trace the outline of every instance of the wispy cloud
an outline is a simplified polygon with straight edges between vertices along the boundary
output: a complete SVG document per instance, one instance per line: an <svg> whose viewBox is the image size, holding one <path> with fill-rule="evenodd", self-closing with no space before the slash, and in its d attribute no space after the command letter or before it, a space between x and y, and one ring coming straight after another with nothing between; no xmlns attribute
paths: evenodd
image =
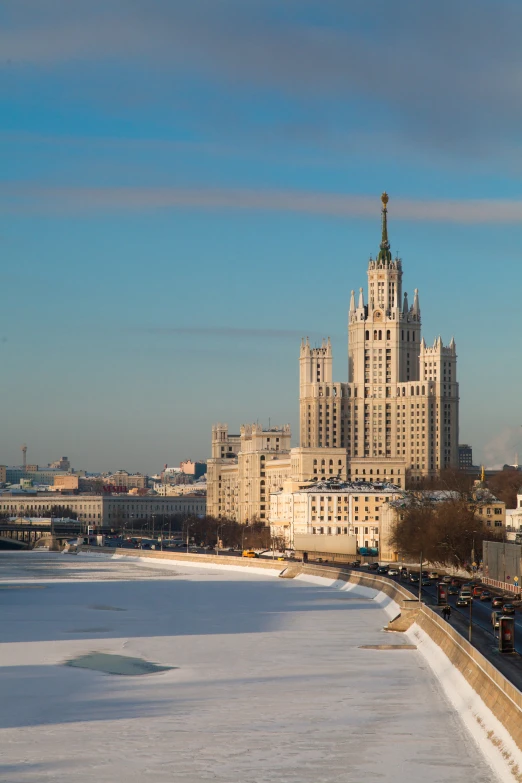
<svg viewBox="0 0 522 783"><path fill-rule="evenodd" d="M0 203L2 210L9 212L24 212L68 214L87 214L91 212L124 211L143 212L166 209L255 211L260 212L298 213L337 218L374 218L379 204L377 196L317 192L214 188L138 187L59 187L2 183L0 187ZM473 224L494 223L522 223L522 200L435 200L394 198L392 193L389 209L394 219L402 220Z"/></svg>
<svg viewBox="0 0 522 783"><path fill-rule="evenodd" d="M225 327L148 327L143 330L147 333L163 336L179 336L214 337L222 338L224 337L258 339L279 339L284 338L299 339L305 335L305 331L279 329L257 328ZM308 335L315 339L319 336L316 335Z"/></svg>

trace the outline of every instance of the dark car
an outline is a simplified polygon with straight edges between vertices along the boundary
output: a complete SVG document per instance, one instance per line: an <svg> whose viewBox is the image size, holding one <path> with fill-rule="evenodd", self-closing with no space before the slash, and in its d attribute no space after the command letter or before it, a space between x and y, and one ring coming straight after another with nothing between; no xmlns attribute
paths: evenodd
<svg viewBox="0 0 522 783"><path fill-rule="evenodd" d="M388 566L379 566L377 569L377 573L380 574L387 574L389 569L388 570Z"/></svg>
<svg viewBox="0 0 522 783"><path fill-rule="evenodd" d="M491 592L487 590L483 590L480 594L479 599L481 601L491 601L492 597Z"/></svg>
<svg viewBox="0 0 522 783"><path fill-rule="evenodd" d="M492 599L492 604L491 604L493 609L497 608L501 608L503 605L504 601L501 597L497 596Z"/></svg>
<svg viewBox="0 0 522 783"><path fill-rule="evenodd" d="M418 574L413 573L409 575L409 579L410 583L414 584L418 584L419 582L419 578Z"/></svg>
<svg viewBox="0 0 522 783"><path fill-rule="evenodd" d="M429 586L433 583L432 582L431 578L422 576L422 586Z"/></svg>
<svg viewBox="0 0 522 783"><path fill-rule="evenodd" d="M515 608L513 604L509 603L505 603L502 607L502 611L504 615L514 615L515 613Z"/></svg>
<svg viewBox="0 0 522 783"><path fill-rule="evenodd" d="M368 569L371 570L377 571L379 568L379 564L375 562L373 563L369 563L368 565Z"/></svg>
<svg viewBox="0 0 522 783"><path fill-rule="evenodd" d="M359 567L361 563L360 560L357 560L353 561L349 564L350 566L355 568Z"/></svg>
<svg viewBox="0 0 522 783"><path fill-rule="evenodd" d="M448 594L451 595L459 595L460 591L460 588L456 585L450 585L448 588Z"/></svg>

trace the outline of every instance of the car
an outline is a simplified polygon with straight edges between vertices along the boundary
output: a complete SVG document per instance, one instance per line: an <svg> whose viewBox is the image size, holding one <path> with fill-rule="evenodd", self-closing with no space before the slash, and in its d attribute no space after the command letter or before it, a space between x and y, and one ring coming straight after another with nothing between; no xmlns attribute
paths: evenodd
<svg viewBox="0 0 522 783"><path fill-rule="evenodd" d="M409 579L410 583L414 584L418 584L419 582L419 578L418 574L414 573L412 573L409 575Z"/></svg>
<svg viewBox="0 0 522 783"><path fill-rule="evenodd" d="M427 571L422 571L421 573L422 577L424 577L428 578L429 576L429 572Z"/></svg>
<svg viewBox="0 0 522 783"><path fill-rule="evenodd" d="M355 568L356 568L360 566L361 564L360 560L355 560L348 564L352 567Z"/></svg>
<svg viewBox="0 0 522 783"><path fill-rule="evenodd" d="M277 559L279 561L286 561L286 557L282 556L278 556Z"/></svg>
<svg viewBox="0 0 522 783"><path fill-rule="evenodd" d="M515 613L515 607L513 604L509 603L505 603L502 607L502 613L505 615L514 615Z"/></svg>
<svg viewBox="0 0 522 783"><path fill-rule="evenodd" d="M497 596L495 596L492 600L491 604L493 609L500 608L503 606L504 601L501 597Z"/></svg>
<svg viewBox="0 0 522 783"><path fill-rule="evenodd" d="M482 590L479 596L479 600L482 601L491 601L492 596L490 591L486 590Z"/></svg>
<svg viewBox="0 0 522 783"><path fill-rule="evenodd" d="M399 575L400 571L396 568L395 567L391 567L389 568L388 569L388 575L391 576L395 576Z"/></svg>
<svg viewBox="0 0 522 783"><path fill-rule="evenodd" d="M458 578L454 577L451 580L451 584L459 586L460 585L460 581Z"/></svg>
<svg viewBox="0 0 522 783"><path fill-rule="evenodd" d="M388 574L389 569L388 566L384 566L386 565L382 566L378 566L378 567L376 570L378 574Z"/></svg>
<svg viewBox="0 0 522 783"><path fill-rule="evenodd" d="M491 616L491 620L493 628L495 629L499 628L499 620L502 613L498 611L492 611Z"/></svg>
<svg viewBox="0 0 522 783"><path fill-rule="evenodd" d="M444 575L441 581L444 583L450 584L452 581L452 577L449 575Z"/></svg>
<svg viewBox="0 0 522 783"><path fill-rule="evenodd" d="M448 590L448 595L459 595L460 591L459 587L456 585L449 585Z"/></svg>
<svg viewBox="0 0 522 783"><path fill-rule="evenodd" d="M379 564L376 562L372 563L369 563L368 566L369 570L372 570L377 571L379 568Z"/></svg>
<svg viewBox="0 0 522 783"><path fill-rule="evenodd" d="M480 585L474 585L472 589L472 594L474 598L477 597L481 598L480 597L483 591L483 587Z"/></svg>
<svg viewBox="0 0 522 783"><path fill-rule="evenodd" d="M422 586L429 586L432 584L432 580L428 577L423 577L422 580Z"/></svg>
<svg viewBox="0 0 522 783"><path fill-rule="evenodd" d="M471 594L469 593L460 593L460 594L457 599L456 603L457 607L462 606L462 607L469 606L472 600Z"/></svg>
<svg viewBox="0 0 522 783"><path fill-rule="evenodd" d="M257 553L252 550L244 550L242 553L242 557L253 558L257 558L259 557L258 553Z"/></svg>
<svg viewBox="0 0 522 783"><path fill-rule="evenodd" d="M439 576L438 572L434 571L430 571L428 574L429 578L435 580L439 578Z"/></svg>

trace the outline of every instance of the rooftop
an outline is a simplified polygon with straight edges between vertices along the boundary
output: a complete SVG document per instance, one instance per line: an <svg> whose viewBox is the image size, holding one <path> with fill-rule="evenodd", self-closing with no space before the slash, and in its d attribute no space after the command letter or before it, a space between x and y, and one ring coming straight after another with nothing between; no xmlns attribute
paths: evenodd
<svg viewBox="0 0 522 783"><path fill-rule="evenodd" d="M403 494L403 490L397 485L386 482L369 482L363 481L347 482L327 480L312 484L297 491L309 493L334 492L344 493L367 492L371 493L396 492Z"/></svg>

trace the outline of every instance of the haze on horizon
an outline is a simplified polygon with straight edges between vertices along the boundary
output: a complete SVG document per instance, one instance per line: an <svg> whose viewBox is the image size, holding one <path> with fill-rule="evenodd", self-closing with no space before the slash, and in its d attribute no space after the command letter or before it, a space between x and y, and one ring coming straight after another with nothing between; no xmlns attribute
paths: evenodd
<svg viewBox="0 0 522 783"><path fill-rule="evenodd" d="M335 380L347 380L347 319L350 291L366 285L367 261L380 242L380 193L388 190L391 249L403 259L405 290L419 289L424 338L456 339L460 390L460 441L473 445L475 461L497 466L522 454L519 402L522 373L519 360L522 223L520 103L522 5L508 0L443 0L436 4L350 0L159 0L107 1L5 0L0 11L0 83L2 106L0 203L3 303L0 325L3 403L1 463L20 464L22 442L29 444L28 460L44 464L67 454L75 468L153 472L183 459L209 457L211 423L224 420L234 432L242 422L290 423L297 444L299 341L332 336Z"/></svg>

